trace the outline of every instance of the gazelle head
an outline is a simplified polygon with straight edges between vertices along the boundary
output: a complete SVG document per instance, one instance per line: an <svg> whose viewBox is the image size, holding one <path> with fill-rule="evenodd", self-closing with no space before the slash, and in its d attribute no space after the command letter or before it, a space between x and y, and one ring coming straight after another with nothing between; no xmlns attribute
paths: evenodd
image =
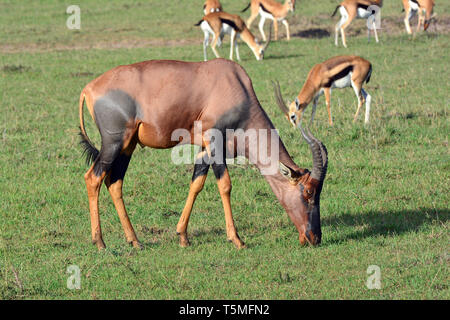
<svg viewBox="0 0 450 320"><path fill-rule="evenodd" d="M293 102L289 104L289 107L287 107L283 99L278 81L277 83L273 83L276 99L278 105L290 123L295 127L300 125L304 110L307 106L307 103L301 103L297 97Z"/></svg>
<svg viewBox="0 0 450 320"><path fill-rule="evenodd" d="M293 12L295 11L295 1L297 0L289 0L287 1L289 6L289 10Z"/></svg>
<svg viewBox="0 0 450 320"><path fill-rule="evenodd" d="M271 41L272 33L272 24L271 22L270 28L268 41L263 45L261 45L256 37L254 37L249 31L249 35L252 37L252 41L248 44L254 54L257 60L259 61L263 60L264 56L264 54L266 51ZM241 37L244 41L246 40L241 33Z"/></svg>
<svg viewBox="0 0 450 320"><path fill-rule="evenodd" d="M437 14L432 12L431 11L431 16L428 17L430 18L425 19L424 24L424 31L426 31L430 25L435 19L436 21L436 18Z"/></svg>
<svg viewBox="0 0 450 320"><path fill-rule="evenodd" d="M299 128L303 137L309 145L313 156L313 168L311 172L299 172L279 162L280 172L289 182L292 187L287 191L288 195L285 198L285 206L288 214L299 232L299 239L301 244L309 243L314 245L320 244L321 240L320 209L320 196L328 165L328 157L327 150L323 143L313 136L309 130L305 131L302 127L299 120L296 126ZM289 110L283 100L278 83L273 83L274 86L277 103L283 112L288 118L292 122L289 118Z"/></svg>

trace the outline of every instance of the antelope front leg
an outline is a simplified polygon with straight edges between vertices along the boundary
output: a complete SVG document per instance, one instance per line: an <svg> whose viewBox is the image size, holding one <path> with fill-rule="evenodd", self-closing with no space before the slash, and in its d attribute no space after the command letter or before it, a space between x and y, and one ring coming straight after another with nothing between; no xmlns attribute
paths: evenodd
<svg viewBox="0 0 450 320"><path fill-rule="evenodd" d="M275 34L274 39L275 41L278 40L278 25L276 17L273 21L274 33Z"/></svg>
<svg viewBox="0 0 450 320"><path fill-rule="evenodd" d="M261 17L259 24L259 30L262 37L263 41L266 41L266 38L263 27L264 27L265 19L264 17Z"/></svg>
<svg viewBox="0 0 450 320"><path fill-rule="evenodd" d="M406 13L404 21L405 27L408 34L411 34L412 33L409 21L412 16L412 12L410 8Z"/></svg>
<svg viewBox="0 0 450 320"><path fill-rule="evenodd" d="M283 22L282 22L284 25L286 29L287 38L288 42L290 40L290 36L289 25L287 21L288 20L283 20Z"/></svg>
<svg viewBox="0 0 450 320"><path fill-rule="evenodd" d="M214 36L213 42L211 46L212 50L216 57L216 58L220 58L220 56L216 49L217 42L218 40L218 36L220 35L216 34Z"/></svg>
<svg viewBox="0 0 450 320"><path fill-rule="evenodd" d="M326 104L327 109L329 117L329 123L331 127L333 124L332 118L330 100L331 102L331 88L324 88L324 93Z"/></svg>
<svg viewBox="0 0 450 320"><path fill-rule="evenodd" d="M213 163L212 167L217 180L217 184L222 201L225 215L226 225L227 239L233 243L239 249L246 247L244 243L240 238L236 230L233 219L232 214L230 196L232 187L230 177L225 163L223 164L219 164Z"/></svg>
<svg viewBox="0 0 450 320"><path fill-rule="evenodd" d="M179 221L177 225L176 231L179 236L180 246L185 247L190 245L187 234L187 229L189 221L193 206L197 196L203 188L207 175L209 168L209 158L207 157L205 152L201 152L197 158L198 160L194 166L194 171L191 182L190 186L189 193L186 203Z"/></svg>
<svg viewBox="0 0 450 320"><path fill-rule="evenodd" d="M365 100L365 124L368 124L369 122L370 111L371 99L371 95L367 93L364 89L361 89L362 94Z"/></svg>
<svg viewBox="0 0 450 320"><path fill-rule="evenodd" d="M233 51L235 43L236 33L237 32L233 29L232 29L230 37L230 60L233 60Z"/></svg>
<svg viewBox="0 0 450 320"><path fill-rule="evenodd" d="M353 122L356 122L358 117L358 115L362 105L363 104L365 103L365 99L363 94L362 93L362 89L360 85L358 85L352 81L352 86L354 90L358 100L358 107L356 113L355 113Z"/></svg>

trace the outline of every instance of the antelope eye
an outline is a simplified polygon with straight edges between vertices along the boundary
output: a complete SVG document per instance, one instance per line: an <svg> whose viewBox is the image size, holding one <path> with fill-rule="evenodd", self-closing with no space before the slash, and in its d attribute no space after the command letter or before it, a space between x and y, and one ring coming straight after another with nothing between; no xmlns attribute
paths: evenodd
<svg viewBox="0 0 450 320"><path fill-rule="evenodd" d="M309 189L306 189L306 193L310 196L313 194L313 191Z"/></svg>

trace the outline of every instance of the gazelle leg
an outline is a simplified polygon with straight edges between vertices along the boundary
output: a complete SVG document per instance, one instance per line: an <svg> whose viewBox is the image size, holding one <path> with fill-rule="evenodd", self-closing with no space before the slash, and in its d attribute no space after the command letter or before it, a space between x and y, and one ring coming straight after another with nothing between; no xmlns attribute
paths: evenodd
<svg viewBox="0 0 450 320"><path fill-rule="evenodd" d="M406 12L404 22L407 33L410 34L412 33L409 21L412 17L414 15L414 11L409 8Z"/></svg>
<svg viewBox="0 0 450 320"><path fill-rule="evenodd" d="M235 246L239 249L245 247L244 242L240 238L236 230L232 214L230 196L232 187L230 178L227 167L225 163L221 164L213 163L212 167L217 180L218 189L221 197L225 215L227 238L228 240L234 243Z"/></svg>
<svg viewBox="0 0 450 320"><path fill-rule="evenodd" d="M324 93L326 104L327 109L329 117L329 123L332 127L333 124L331 110L330 99L331 101L331 88L324 88Z"/></svg>
<svg viewBox="0 0 450 320"><path fill-rule="evenodd" d="M274 40L278 40L278 26L277 19L273 19L274 35L275 33Z"/></svg>
<svg viewBox="0 0 450 320"><path fill-rule="evenodd" d="M261 18L259 24L259 30L261 34L263 41L266 41L266 37L264 32L264 28L265 18L261 16Z"/></svg>
<svg viewBox="0 0 450 320"><path fill-rule="evenodd" d="M105 180L105 184L110 194L114 204L124 231L127 242L131 244L136 248L142 248L142 246L137 238L137 237L128 216L123 199L122 189L123 185L123 180L134 150L136 145L136 140L130 144L130 146L119 155L113 163L110 171Z"/></svg>
<svg viewBox="0 0 450 320"><path fill-rule="evenodd" d="M204 35L203 47L204 61L207 61L207 47L209 43L209 39L210 35L209 32L205 32Z"/></svg>
<svg viewBox="0 0 450 320"><path fill-rule="evenodd" d="M235 46L236 56L238 61L242 61L241 60L239 53L239 44L238 40L239 38L239 34L237 34L236 39Z"/></svg>
<svg viewBox="0 0 450 320"><path fill-rule="evenodd" d="M251 16L248 19L246 23L246 24L249 30L251 26L251 25L254 20L258 15L259 14L258 11L257 9L255 14L254 15L252 10Z"/></svg>
<svg viewBox="0 0 450 320"><path fill-rule="evenodd" d="M197 160L194 166L194 171L190 186L189 193L187 200L176 229L180 242L180 246L185 247L189 246L189 242L187 234L187 229L191 212L195 201L197 196L203 188L207 175L210 166L209 162L209 158L204 150L197 156Z"/></svg>
<svg viewBox="0 0 450 320"><path fill-rule="evenodd" d="M419 7L418 14L418 22L416 30L416 33L420 32L420 28L422 24L424 21L424 16L423 12Z"/></svg>
<svg viewBox="0 0 450 320"><path fill-rule="evenodd" d="M97 248L100 250L106 247L102 238L102 233L100 223L99 211L98 202L99 195L102 182L106 174L107 173L103 171L99 176L94 173L95 162L84 176L86 184L89 202L90 215L91 225L91 231L92 243L97 245Z"/></svg>
<svg viewBox="0 0 450 320"><path fill-rule="evenodd" d="M365 122L366 124L369 123L370 108L371 100L371 95L369 94L362 88L361 91L363 96L365 100Z"/></svg>
<svg viewBox="0 0 450 320"><path fill-rule="evenodd" d="M377 30L375 21L373 21L373 27L376 43L380 42L379 41L377 33Z"/></svg>
<svg viewBox="0 0 450 320"><path fill-rule="evenodd" d="M287 38L288 42L290 40L290 36L289 25L287 21L288 20L283 20L282 22L286 29Z"/></svg>
<svg viewBox="0 0 450 320"><path fill-rule="evenodd" d="M235 42L236 32L233 28L231 31L230 40L230 60L233 60L233 53Z"/></svg>
<svg viewBox="0 0 450 320"><path fill-rule="evenodd" d="M356 16L356 12L350 11L352 12L347 12L347 10L343 7L341 7L340 10L341 16L342 14L342 19L341 21L342 23L340 28L342 41L345 48L347 48L345 32L345 30L351 22L355 17Z"/></svg>
<svg viewBox="0 0 450 320"><path fill-rule="evenodd" d="M338 46L339 31L342 24L341 21L342 21L342 17L341 20L336 24L335 29L335 46Z"/></svg>
<svg viewBox="0 0 450 320"><path fill-rule="evenodd" d="M356 122L361 107L364 102L365 104L365 99L363 95L361 89L362 89L360 83L359 85L352 81L351 83L357 97L358 101L358 105L356 113L355 113L353 122Z"/></svg>
<svg viewBox="0 0 450 320"><path fill-rule="evenodd" d="M216 49L217 42L218 40L218 36L219 36L218 34L214 34L214 36L213 41L211 46L212 50L214 53L216 57L216 58L220 58L220 56Z"/></svg>

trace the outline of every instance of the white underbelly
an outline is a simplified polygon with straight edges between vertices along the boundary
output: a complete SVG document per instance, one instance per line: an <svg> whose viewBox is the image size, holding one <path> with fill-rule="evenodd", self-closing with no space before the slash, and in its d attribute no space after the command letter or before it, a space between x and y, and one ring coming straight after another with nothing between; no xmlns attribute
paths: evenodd
<svg viewBox="0 0 450 320"><path fill-rule="evenodd" d="M214 35L214 31L213 30L207 21L203 21L200 26L203 31L211 34ZM231 26L225 23L222 23L222 25L220 33L223 34L231 34L232 30L233 30Z"/></svg>
<svg viewBox="0 0 450 320"><path fill-rule="evenodd" d="M350 73L346 76L337 80L332 83L331 88L345 88L351 86L351 80L352 72L348 72Z"/></svg>
<svg viewBox="0 0 450 320"><path fill-rule="evenodd" d="M419 7L418 4L412 1L409 1L409 5L411 9L411 10L416 11L420 8Z"/></svg>
<svg viewBox="0 0 450 320"><path fill-rule="evenodd" d="M274 16L271 14L265 11L260 7L259 9L259 13L263 18L268 19L275 20ZM283 18L277 18L277 21L281 21L285 19Z"/></svg>
<svg viewBox="0 0 450 320"><path fill-rule="evenodd" d="M372 15L372 11L371 10L367 10L362 8L358 8L357 11L357 18L366 19L370 16Z"/></svg>

